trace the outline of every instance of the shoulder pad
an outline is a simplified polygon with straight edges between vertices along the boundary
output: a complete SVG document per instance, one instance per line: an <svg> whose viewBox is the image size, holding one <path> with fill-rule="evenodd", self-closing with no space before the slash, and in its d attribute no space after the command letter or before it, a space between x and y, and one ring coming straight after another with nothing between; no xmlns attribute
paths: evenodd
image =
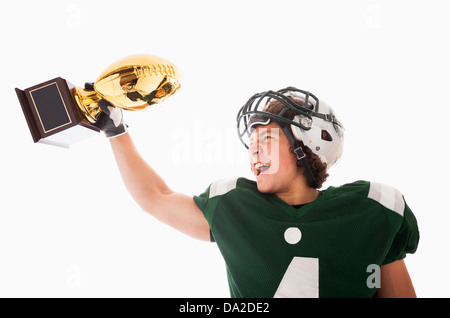
<svg viewBox="0 0 450 318"><path fill-rule="evenodd" d="M218 181L215 182L211 184L209 194L209 198L215 197L216 196L223 195L236 188L238 178L234 178L230 179L226 179Z"/></svg>
<svg viewBox="0 0 450 318"><path fill-rule="evenodd" d="M395 188L379 183L374 182L370 182L370 187L369 189L368 198L372 199L376 201L382 205L390 210L395 212L403 216L405 207L405 203L402 195L400 191Z"/></svg>

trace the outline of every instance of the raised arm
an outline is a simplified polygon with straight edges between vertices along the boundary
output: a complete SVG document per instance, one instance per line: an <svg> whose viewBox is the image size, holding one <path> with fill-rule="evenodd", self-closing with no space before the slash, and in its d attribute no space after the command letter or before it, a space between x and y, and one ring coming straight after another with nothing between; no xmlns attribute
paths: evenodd
<svg viewBox="0 0 450 318"><path fill-rule="evenodd" d="M131 138L123 121L122 111L115 107L105 100L100 100L99 104L103 113L96 124L105 134L109 139L119 170L126 187L134 199L140 206L144 210L159 220L192 237L202 240L210 240L209 226L205 218L192 197L182 194L176 193L169 188L161 177L146 162L139 154Z"/></svg>

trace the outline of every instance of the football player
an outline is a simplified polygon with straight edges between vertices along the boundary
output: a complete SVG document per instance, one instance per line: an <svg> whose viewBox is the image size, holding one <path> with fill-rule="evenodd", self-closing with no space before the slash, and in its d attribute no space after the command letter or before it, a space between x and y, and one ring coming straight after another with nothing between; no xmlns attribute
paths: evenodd
<svg viewBox="0 0 450 318"><path fill-rule="evenodd" d="M406 254L416 252L419 236L416 219L399 191L392 187L375 182L361 181L320 190L328 175L327 169L339 160L343 150L344 127L327 104L309 92L292 87L276 91L268 91L256 94L240 109L237 117L238 135L249 152L250 166L257 181L240 178L214 182L202 194L192 197L172 191L164 181L139 155L124 124L121 112L106 101L101 101L100 106L105 113L98 124L108 137L125 185L142 209L161 221L197 239L215 241L225 261L231 297L415 297L415 292L404 261Z"/></svg>

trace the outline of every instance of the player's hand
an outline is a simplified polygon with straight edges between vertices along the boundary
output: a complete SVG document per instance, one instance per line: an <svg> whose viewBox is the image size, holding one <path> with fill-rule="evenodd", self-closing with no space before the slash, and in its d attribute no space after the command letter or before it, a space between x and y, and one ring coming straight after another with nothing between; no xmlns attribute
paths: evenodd
<svg viewBox="0 0 450 318"><path fill-rule="evenodd" d="M124 122L123 114L121 109L116 107L106 100L102 99L98 103L98 104L102 111L95 125L103 131L107 138L112 138L117 137L127 132L127 126ZM93 89L93 83L85 83L85 89Z"/></svg>
<svg viewBox="0 0 450 318"><path fill-rule="evenodd" d="M100 128L105 134L106 138L112 138L117 137L126 133L127 133L127 126L124 122L123 114L121 109L113 106L111 103L103 99L101 99L98 103L102 111L102 113L97 121L96 126Z"/></svg>

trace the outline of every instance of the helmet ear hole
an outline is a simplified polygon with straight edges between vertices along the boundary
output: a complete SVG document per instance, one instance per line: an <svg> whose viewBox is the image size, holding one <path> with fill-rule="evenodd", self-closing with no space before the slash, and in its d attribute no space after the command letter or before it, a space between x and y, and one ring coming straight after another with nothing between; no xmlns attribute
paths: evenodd
<svg viewBox="0 0 450 318"><path fill-rule="evenodd" d="M321 131L321 136L322 140L329 141L329 142L333 141L333 139L331 135L328 131L324 130Z"/></svg>

